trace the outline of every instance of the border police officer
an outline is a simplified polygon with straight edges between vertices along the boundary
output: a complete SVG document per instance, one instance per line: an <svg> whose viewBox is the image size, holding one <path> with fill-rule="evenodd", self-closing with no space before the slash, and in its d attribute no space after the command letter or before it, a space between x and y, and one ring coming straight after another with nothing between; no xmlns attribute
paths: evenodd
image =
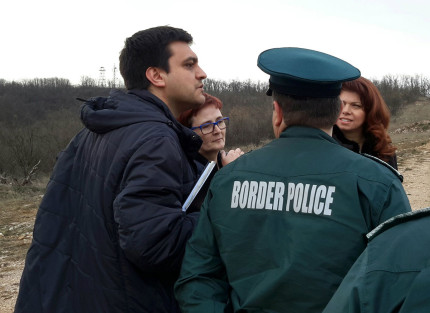
<svg viewBox="0 0 430 313"><path fill-rule="evenodd" d="M265 146L247 154L219 171L212 182L208 195L203 205L198 225L187 246L180 277L174 287L182 312L321 312L328 302L350 267L366 246L366 234L381 222L397 214L410 211L410 205L399 178L396 174L380 164L341 147L330 135L340 111L339 95L342 82L360 77L360 71L346 62L330 55L311 50L298 48L276 48L262 52L258 59L258 67L270 75L268 95L273 97L273 128L276 139Z"/></svg>
<svg viewBox="0 0 430 313"><path fill-rule="evenodd" d="M430 312L430 299L429 295L430 285L430 208L418 210L394 217L380 225L367 235L369 242L367 247L345 277L342 283L325 309L324 313L353 312L359 313L372 312L426 313Z"/></svg>

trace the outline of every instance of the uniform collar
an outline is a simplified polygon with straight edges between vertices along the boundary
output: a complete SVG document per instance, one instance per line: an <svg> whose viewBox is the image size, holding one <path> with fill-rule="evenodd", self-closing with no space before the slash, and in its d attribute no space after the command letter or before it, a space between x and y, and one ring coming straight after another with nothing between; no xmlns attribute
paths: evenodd
<svg viewBox="0 0 430 313"><path fill-rule="evenodd" d="M325 140L327 140L333 143L337 144L339 143L325 132L320 129L311 127L303 126L290 126L285 129L281 134L280 138L300 137L307 138L317 138Z"/></svg>
<svg viewBox="0 0 430 313"><path fill-rule="evenodd" d="M401 214L398 215L393 217L382 223L371 231L366 236L369 242L379 235L380 234L389 229L399 224L409 221L417 219L428 216L430 216L430 207L426 208L425 208Z"/></svg>

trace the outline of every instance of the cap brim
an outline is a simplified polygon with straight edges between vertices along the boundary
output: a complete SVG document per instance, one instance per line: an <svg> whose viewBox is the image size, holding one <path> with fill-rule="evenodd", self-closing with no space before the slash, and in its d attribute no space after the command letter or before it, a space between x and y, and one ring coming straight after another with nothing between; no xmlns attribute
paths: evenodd
<svg viewBox="0 0 430 313"><path fill-rule="evenodd" d="M257 61L257 66L264 72L270 75L269 84L269 89L265 95L271 95L273 89L278 93L289 95L321 98L336 97L340 94L342 82L353 80L359 78L361 74L359 70L350 64L338 58L318 51L300 48L289 47L269 49L260 54Z"/></svg>

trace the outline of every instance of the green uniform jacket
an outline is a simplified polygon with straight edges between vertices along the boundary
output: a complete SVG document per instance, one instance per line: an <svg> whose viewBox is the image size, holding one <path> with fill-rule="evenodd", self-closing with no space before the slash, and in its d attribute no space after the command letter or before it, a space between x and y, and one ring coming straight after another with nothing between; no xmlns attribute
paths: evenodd
<svg viewBox="0 0 430 313"><path fill-rule="evenodd" d="M430 208L400 215L388 221L369 234L369 244L365 250L350 270L326 308L325 313L379 312L390 313L430 313Z"/></svg>
<svg viewBox="0 0 430 313"><path fill-rule="evenodd" d="M203 204L198 224L187 246L180 277L175 286L176 295L183 313L242 312L298 312L302 313L321 312L328 302L350 267L366 247L366 234L381 222L397 214L410 211L410 205L399 179L391 170L374 161L341 147L335 140L321 130L305 127L289 127L276 139L262 148L244 155L219 171L213 179L207 196Z"/></svg>

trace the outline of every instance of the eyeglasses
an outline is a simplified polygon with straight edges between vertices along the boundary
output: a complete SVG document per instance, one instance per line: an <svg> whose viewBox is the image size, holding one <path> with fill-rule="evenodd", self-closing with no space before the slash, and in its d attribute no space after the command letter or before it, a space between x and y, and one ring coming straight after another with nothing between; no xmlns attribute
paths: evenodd
<svg viewBox="0 0 430 313"><path fill-rule="evenodd" d="M200 128L202 134L208 134L213 132L215 128L215 126L218 126L220 130L221 129L225 129L228 125L229 121L229 117L225 117L213 123L212 122L203 124L199 126L193 127L191 127L191 130L196 130L194 129Z"/></svg>

